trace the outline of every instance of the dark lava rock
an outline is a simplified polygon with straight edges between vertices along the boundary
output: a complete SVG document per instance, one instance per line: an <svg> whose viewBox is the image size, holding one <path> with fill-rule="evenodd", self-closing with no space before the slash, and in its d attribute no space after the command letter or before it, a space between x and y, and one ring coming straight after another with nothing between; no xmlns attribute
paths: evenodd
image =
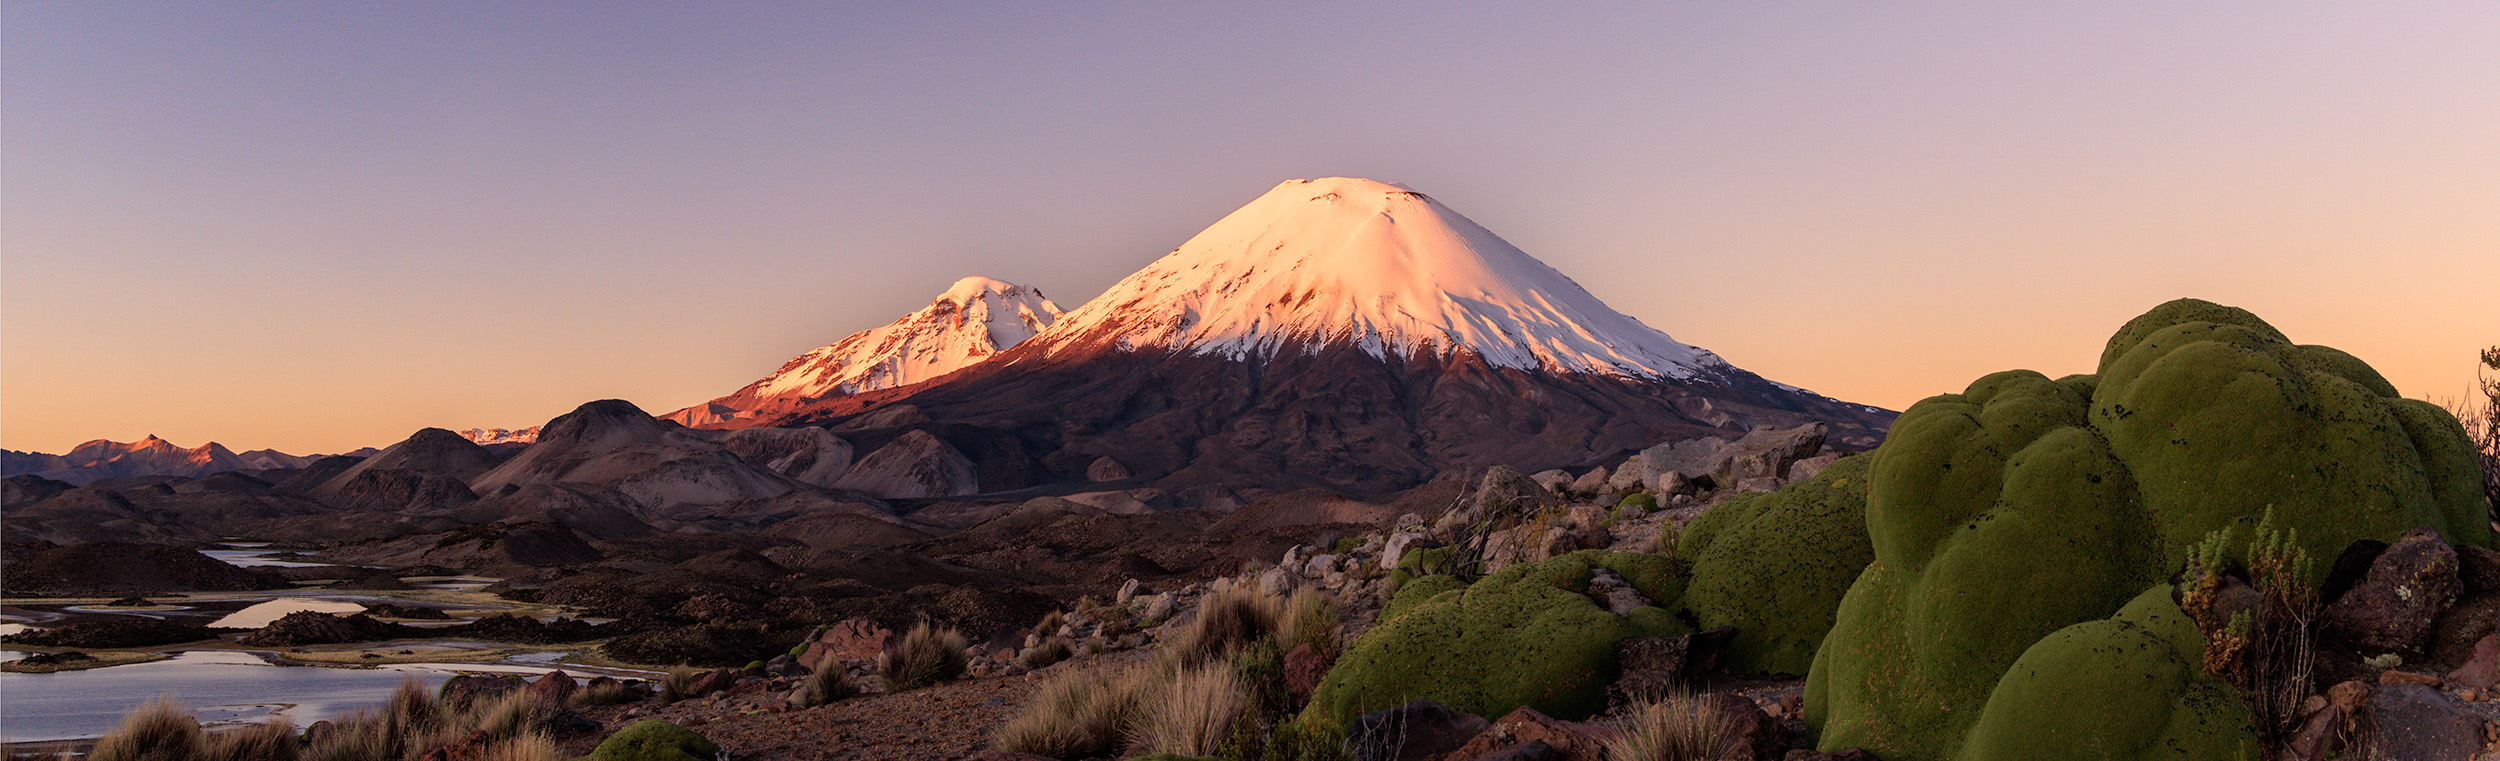
<svg viewBox="0 0 2500 761"><path fill-rule="evenodd" d="M736 685L741 674L739 670L726 668L706 672L698 676L690 683L686 697L702 697L730 689Z"/></svg>
<svg viewBox="0 0 2500 761"><path fill-rule="evenodd" d="M21 665L28 666L59 666L80 664L96 661L94 657L82 652L72 651L54 653L31 653L15 662Z"/></svg>
<svg viewBox="0 0 2500 761"><path fill-rule="evenodd" d="M1618 642L1616 647L1621 676L1608 688L1609 713L1620 713L1638 704L1659 698L1716 674L1722 668L1724 649L1737 633L1733 627L1722 627L1695 633L1666 637L1631 638Z"/></svg>
<svg viewBox="0 0 2500 761"><path fill-rule="evenodd" d="M508 613L487 616L461 626L432 630L450 636L461 636L488 641L530 644L554 644L589 641L612 634L611 629L568 617L560 617L551 621L541 621L531 617Z"/></svg>
<svg viewBox="0 0 2500 761"><path fill-rule="evenodd" d="M344 617L315 611L298 611L290 613L266 626L237 638L240 644L259 647L286 647L307 645L361 642L413 636L423 631L412 627L378 621L363 612Z"/></svg>
<svg viewBox="0 0 2500 761"><path fill-rule="evenodd" d="M1554 719L1529 707L1523 706L1492 723L1489 730L1479 734L1447 758L1456 759L1546 759L1577 761L1594 761L1609 757L1603 743L1611 733L1588 724Z"/></svg>
<svg viewBox="0 0 2500 761"><path fill-rule="evenodd" d="M445 707L455 710L530 688L530 683L520 677L507 675L459 675L446 680L440 687L438 694Z"/></svg>
<svg viewBox="0 0 2500 761"><path fill-rule="evenodd" d="M2458 575L2459 556L2429 528L2411 530L2374 560L2368 573L2351 590L2325 608L2322 616L2323 632L2357 649L2377 653L2419 653L2426 644L2434 621L2460 594L2463 588Z"/></svg>
<svg viewBox="0 0 2500 761"><path fill-rule="evenodd" d="M2400 759L2467 759L2483 747L2483 719L2440 690L2418 684L2381 685L2374 690L2364 711L2377 734L2379 758Z"/></svg>
<svg viewBox="0 0 2500 761"><path fill-rule="evenodd" d="M1461 748L1491 725L1484 718L1455 710L1426 699L1418 699L1402 706L1359 715L1352 724L1346 743L1360 761L1422 761L1449 754Z"/></svg>
<svg viewBox="0 0 2500 761"><path fill-rule="evenodd" d="M1785 756L1787 741L1785 727L1751 700L1729 692L1716 692L1702 699L1715 716L1717 748L1712 758L1728 761L1770 761Z"/></svg>
<svg viewBox="0 0 2500 761"><path fill-rule="evenodd" d="M105 604L109 607L150 607L156 605L156 603L143 597L132 596L121 598Z"/></svg>
<svg viewBox="0 0 2500 761"><path fill-rule="evenodd" d="M798 642L801 632L771 632L752 627L687 626L638 633L610 640L602 649L611 657L628 663L647 664L682 664L704 666L739 666L785 652Z"/></svg>
<svg viewBox="0 0 2500 761"><path fill-rule="evenodd" d="M284 580L219 561L193 550L170 546L112 542L94 542L61 546L10 562L5 581L8 596L85 596L200 591L244 591L288 587Z"/></svg>
<svg viewBox="0 0 2500 761"><path fill-rule="evenodd" d="M102 649L152 647L214 639L218 636L216 632L207 628L158 619L121 617L81 622L52 629L33 629L0 639L9 643L46 647L68 647Z"/></svg>
<svg viewBox="0 0 2500 761"><path fill-rule="evenodd" d="M553 706L565 706L578 686L572 677L562 670L548 672L529 682L527 690L544 705Z"/></svg>
<svg viewBox="0 0 2500 761"><path fill-rule="evenodd" d="M413 620L451 620L450 616L441 609L418 606L405 606L392 603L380 603L366 607L365 613L376 618L389 618Z"/></svg>

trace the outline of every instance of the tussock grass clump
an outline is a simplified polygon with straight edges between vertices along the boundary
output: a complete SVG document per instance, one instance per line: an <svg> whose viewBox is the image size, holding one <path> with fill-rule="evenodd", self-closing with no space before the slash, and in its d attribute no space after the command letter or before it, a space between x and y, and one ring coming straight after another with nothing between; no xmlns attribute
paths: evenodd
<svg viewBox="0 0 2500 761"><path fill-rule="evenodd" d="M552 712L550 708L528 691L514 691L491 700L478 701L446 723L448 728L485 732L489 738L501 739L519 736L538 724Z"/></svg>
<svg viewBox="0 0 2500 761"><path fill-rule="evenodd" d="M667 670L660 680L660 696L663 702L674 703L692 697L691 692L694 683L705 671L690 666L680 665Z"/></svg>
<svg viewBox="0 0 2500 761"><path fill-rule="evenodd" d="M503 743L493 746L484 754L483 761L559 761L564 758L553 739L543 733L532 731L517 736Z"/></svg>
<svg viewBox="0 0 2500 761"><path fill-rule="evenodd" d="M1055 609L1049 612L1032 628L1031 632L1035 637L1048 638L1058 635L1065 622L1064 614Z"/></svg>
<svg viewBox="0 0 2500 761"><path fill-rule="evenodd" d="M1621 728L1621 734L1605 744L1608 761L1706 761L1715 757L1717 746L1717 717L1706 702L1688 694L1673 694L1636 707Z"/></svg>
<svg viewBox="0 0 2500 761"><path fill-rule="evenodd" d="M899 692L928 686L956 678L965 672L968 658L964 651L968 644L967 638L953 627L937 628L924 621L917 624L896 643L880 656L881 671L885 676L888 692Z"/></svg>
<svg viewBox="0 0 2500 761"><path fill-rule="evenodd" d="M821 706L856 696L861 692L840 660L829 653L816 664L802 683L801 703L805 707Z"/></svg>
<svg viewBox="0 0 2500 761"><path fill-rule="evenodd" d="M1276 631L1284 606L1276 597L1251 589L1236 587L1223 592L1210 595L1202 602L1195 617L1185 624L1164 649L1164 656L1183 666L1193 666L1226 658L1233 652Z"/></svg>
<svg viewBox="0 0 2500 761"><path fill-rule="evenodd" d="M293 761L300 756L301 749L295 728L283 717L273 717L268 722L206 734L204 758L210 761Z"/></svg>
<svg viewBox="0 0 2500 761"><path fill-rule="evenodd" d="M1055 636L1044 639L1041 643L1019 655L1016 662L1019 666L1029 670L1040 669L1067 659L1071 654L1069 642L1064 638Z"/></svg>
<svg viewBox="0 0 2500 761"><path fill-rule="evenodd" d="M1170 753L1185 756L1216 755L1235 732L1236 724L1251 706L1245 686L1231 664L1217 662L1183 670L1170 680L1158 684L1142 698L1128 732L1130 752L1140 754Z"/></svg>
<svg viewBox="0 0 2500 761"><path fill-rule="evenodd" d="M998 750L1060 758L1083 758L1116 755L1126 743L1126 730L1136 710L1140 695L1152 680L1152 674L1142 668L1100 669L1062 673L1045 682L1027 705L1024 712L999 731L995 744Z"/></svg>
<svg viewBox="0 0 2500 761"><path fill-rule="evenodd" d="M195 719L168 696L161 696L128 713L116 729L99 740L87 757L96 761L189 761L201 757L205 746L202 730Z"/></svg>

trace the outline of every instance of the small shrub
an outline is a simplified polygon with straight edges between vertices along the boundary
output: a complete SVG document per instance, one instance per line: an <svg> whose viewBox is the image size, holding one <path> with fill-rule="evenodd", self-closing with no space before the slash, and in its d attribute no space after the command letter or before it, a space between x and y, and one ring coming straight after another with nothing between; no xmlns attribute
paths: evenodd
<svg viewBox="0 0 2500 761"><path fill-rule="evenodd" d="M1717 723L1715 714L1706 703L1688 695L1673 695L1636 707L1622 726L1620 735L1606 743L1607 759L1611 761L1706 761L1715 757L1717 742Z"/></svg>
<svg viewBox="0 0 2500 761"><path fill-rule="evenodd" d="M1330 553L1342 556L1347 554L1360 547L1364 541L1362 537L1345 537L1337 540L1330 548Z"/></svg>
<svg viewBox="0 0 2500 761"><path fill-rule="evenodd" d="M1041 669L1066 659L1070 656L1071 652L1068 641L1063 637L1052 636L1044 639L1041 643L1019 655L1016 662L1019 666L1029 670Z"/></svg>
<svg viewBox="0 0 2500 761"><path fill-rule="evenodd" d="M1021 714L998 732L996 743L998 750L1060 758L1086 758L1116 754L1125 743L1127 726L1150 676L1145 670L1132 668L1119 670L1099 669L1061 673L1041 685Z"/></svg>
<svg viewBox="0 0 2500 761"><path fill-rule="evenodd" d="M1041 638L1049 638L1058 635L1064 623L1064 615L1059 611L1055 609L1047 613L1031 630L1032 634Z"/></svg>
<svg viewBox="0 0 2500 761"><path fill-rule="evenodd" d="M1278 619L1274 625L1275 640L1280 650L1288 651L1298 645L1307 644L1316 652L1333 652L1337 646L1337 630L1339 619L1332 597L1324 592L1307 587L1296 591L1280 606Z"/></svg>
<svg viewBox="0 0 2500 761"><path fill-rule="evenodd" d="M802 704L806 707L821 706L856 696L860 691L847 669L838 659L829 654L817 663L802 683Z"/></svg>
<svg viewBox="0 0 2500 761"><path fill-rule="evenodd" d="M1240 680L1229 663L1212 663L1180 671L1175 677L1151 690L1141 703L1129 732L1130 752L1138 754L1169 753L1186 756L1207 756L1219 752L1238 721L1252 705Z"/></svg>
<svg viewBox="0 0 2500 761"><path fill-rule="evenodd" d="M967 638L959 631L951 627L939 629L924 621L916 625L900 640L880 656L881 670L885 676L888 692L899 692L928 686L956 678L964 673L968 659L964 651L968 644Z"/></svg>
<svg viewBox="0 0 2500 761"><path fill-rule="evenodd" d="M292 761L300 755L301 750L294 727L284 717L272 717L269 721L234 729L207 734L205 739L206 751L203 757L209 761Z"/></svg>
<svg viewBox="0 0 2500 761"><path fill-rule="evenodd" d="M202 731L196 720L174 702L170 696L163 696L150 701L126 715L118 727L98 741L88 757L96 761L189 761L200 757L205 746Z"/></svg>
<svg viewBox="0 0 2500 761"><path fill-rule="evenodd" d="M1272 721L1287 718L1297 707L1285 679L1283 653L1274 641L1261 641L1235 653L1229 664L1250 707L1255 709L1255 716L1244 717Z"/></svg>

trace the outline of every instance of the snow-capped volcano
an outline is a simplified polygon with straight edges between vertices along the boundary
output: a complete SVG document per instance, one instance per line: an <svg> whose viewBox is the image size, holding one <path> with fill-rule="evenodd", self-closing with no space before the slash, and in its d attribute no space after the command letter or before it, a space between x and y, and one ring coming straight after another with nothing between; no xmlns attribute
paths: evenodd
<svg viewBox="0 0 2500 761"><path fill-rule="evenodd" d="M761 413L802 401L915 384L985 360L1046 330L1063 311L1034 288L978 276L959 279L928 306L881 327L857 332L839 341L793 358L775 372L729 396L663 416L690 427L734 426Z"/></svg>
<svg viewBox="0 0 2500 761"><path fill-rule="evenodd" d="M1377 358L1473 353L1494 367L1667 379L1714 374L1727 365L1712 353L1689 346L1610 308L1567 277L1444 205L1402 185L1350 177L1284 181L1073 312L1036 339L1033 358L1103 347L1131 350L1160 348L1239 359L1350 344Z"/></svg>
<svg viewBox="0 0 2500 761"><path fill-rule="evenodd" d="M1353 494L1386 494L1462 470L1503 463L1526 471L1596 464L1666 441L1703 436L1735 438L1757 426L1824 422L1843 447L1866 447L1878 440L1894 414L1819 396L1756 376L1607 307L1576 283L1448 207L1403 185L1330 177L1279 184L1024 342L930 383L807 400L789 399L730 425L835 425L866 442L929 429L978 462L983 486L1010 489L1119 472L1160 489L1321 487Z"/></svg>

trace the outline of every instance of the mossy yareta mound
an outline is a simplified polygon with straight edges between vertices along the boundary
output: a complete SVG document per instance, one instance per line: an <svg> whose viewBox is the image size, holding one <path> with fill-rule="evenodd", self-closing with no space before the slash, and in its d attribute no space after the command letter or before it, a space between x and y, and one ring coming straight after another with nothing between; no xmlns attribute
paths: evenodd
<svg viewBox="0 0 2500 761"><path fill-rule="evenodd" d="M2166 595L2148 596L2182 566L2190 546L2224 526L2248 537L2268 513L2313 558L2334 558L2355 539L2390 541L2414 526L2433 526L2453 543L2490 544L2482 497L2465 471L2471 452L2460 425L2433 404L2405 399L2365 364L2332 349L2296 345L2246 311L2186 299L2162 305L2125 326L2111 340L2097 373L2053 380L2026 370L1981 377L1964 392L1924 400L1903 414L1871 461L1865 520L1875 559L1850 587L1809 673L1806 711L1826 748L1862 746L1891 761L2028 757L2057 759L2254 758L2256 742L2243 708L2209 700L2222 685L2185 664L2199 663L2202 640L2177 633L2178 608ZM2053 706L2091 706L2090 720L2061 721L2035 715ZM2190 726L2206 734L2193 746L2173 740Z"/></svg>
<svg viewBox="0 0 2500 761"><path fill-rule="evenodd" d="M1776 492L1743 495L1708 511L1677 538L1676 553L1691 565L1691 580L1681 600L1703 628L1734 627L1738 630L1725 655L1729 669L1742 673L1807 673L1843 596L1874 556L1864 522L1870 456L1843 457L1810 480L1792 484Z"/></svg>
<svg viewBox="0 0 2500 761"><path fill-rule="evenodd" d="M1630 637L1670 635L1690 630L1664 608L1638 607L1627 616L1614 616L1585 594L1595 568L1612 569L1652 601L1678 598L1683 581L1672 559L1658 555L1608 553L1592 550L1510 567L1463 587L1423 577L1403 588L1380 624L1352 643L1317 688L1300 720L1339 727L1356 715L1427 698L1458 710L1482 716L1501 716L1524 704L1557 718L1582 719L1604 708L1604 688L1618 676L1614 643ZM1431 596L1420 601L1408 598L1430 592Z"/></svg>
<svg viewBox="0 0 2500 761"><path fill-rule="evenodd" d="M583 761L709 761L721 755L718 746L696 732L667 721L654 719L642 721L612 735L598 745Z"/></svg>

